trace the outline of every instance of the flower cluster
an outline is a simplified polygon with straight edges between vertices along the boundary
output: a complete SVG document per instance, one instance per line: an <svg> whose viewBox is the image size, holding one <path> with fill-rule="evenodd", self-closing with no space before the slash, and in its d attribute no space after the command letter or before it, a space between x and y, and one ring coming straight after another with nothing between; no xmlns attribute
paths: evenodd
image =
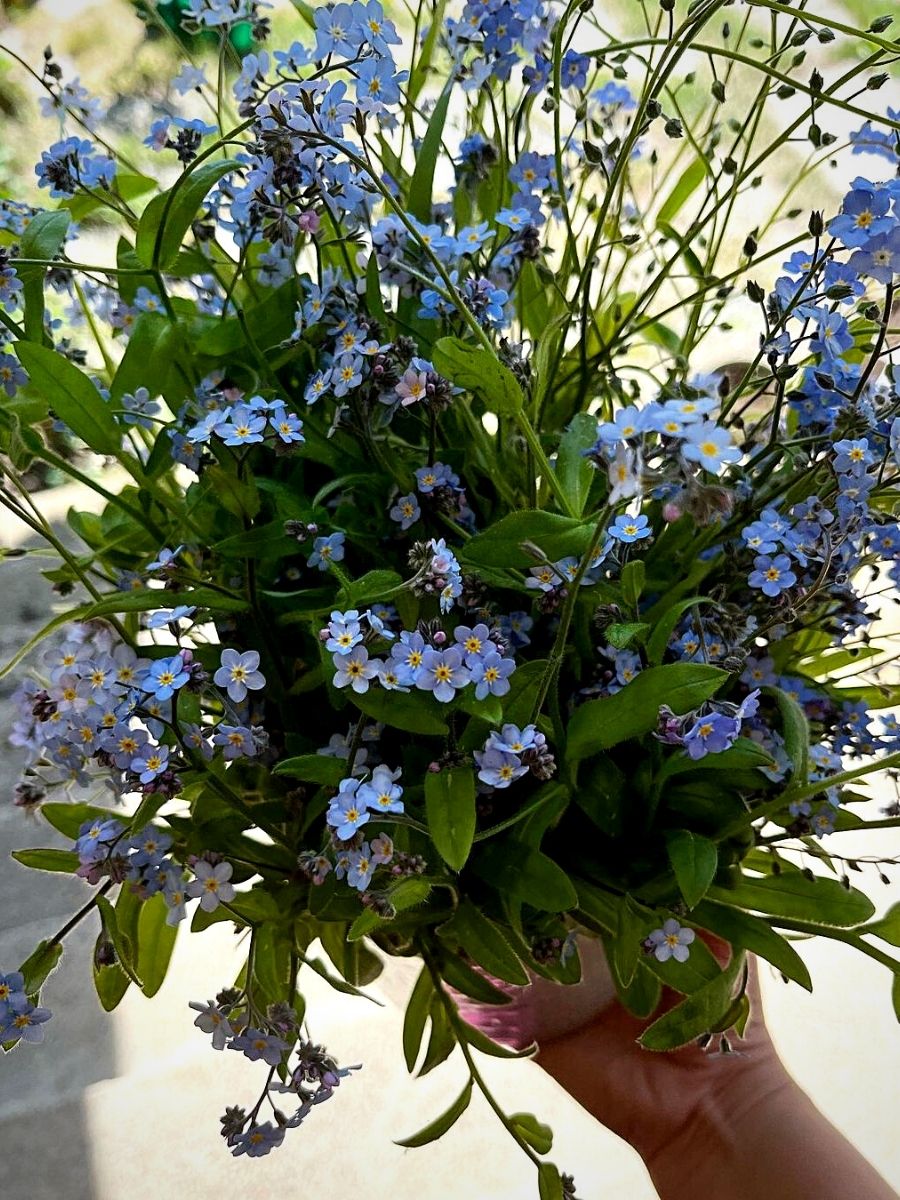
<svg viewBox="0 0 900 1200"><path fill-rule="evenodd" d="M257 1104L249 1114L239 1107L229 1107L221 1120L221 1133L234 1156L262 1157L282 1144L287 1130L299 1127L315 1106L328 1100L343 1079L359 1067L340 1068L323 1047L298 1037L299 1021L297 1012L287 1004L270 1004L265 1014L257 1014L250 1006L246 992L230 988L208 1003L190 1001L190 1008L198 1013L193 1025L209 1035L214 1049L236 1051L252 1062L261 1061L271 1068L266 1086ZM270 1094L280 1097L289 1096L298 1106L289 1118L275 1104ZM273 1106L276 1123L259 1121L259 1112L266 1098ZM276 1080L275 1069L283 1069Z"/></svg>

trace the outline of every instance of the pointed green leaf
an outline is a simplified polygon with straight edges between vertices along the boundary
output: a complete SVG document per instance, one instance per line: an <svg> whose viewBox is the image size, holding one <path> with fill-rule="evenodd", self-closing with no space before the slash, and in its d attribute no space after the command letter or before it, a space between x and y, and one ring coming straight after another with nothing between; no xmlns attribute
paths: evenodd
<svg viewBox="0 0 900 1200"><path fill-rule="evenodd" d="M56 351L36 343L18 341L13 347L22 365L28 373L32 385L48 403L59 419L63 422L96 453L116 456L121 449L122 432L107 402L101 395L96 385L75 365Z"/></svg>
<svg viewBox="0 0 900 1200"><path fill-rule="evenodd" d="M543 853L517 843L498 844L489 843L480 848L471 863L473 871L502 895L507 895L549 912L560 912L575 908L579 899L566 872Z"/></svg>
<svg viewBox="0 0 900 1200"><path fill-rule="evenodd" d="M11 852L11 856L22 865L37 870L69 874L73 874L79 865L79 857L75 852L55 849L25 849Z"/></svg>
<svg viewBox="0 0 900 1200"><path fill-rule="evenodd" d="M552 1148L553 1140L553 1134L551 1128L537 1119L533 1114L526 1112L519 1112L511 1115L509 1119L518 1134L539 1154L543 1155L549 1153Z"/></svg>
<svg viewBox="0 0 900 1200"><path fill-rule="evenodd" d="M453 87L453 81L449 80L434 106L426 133L416 152L416 166L410 183L407 205L408 211L424 224L431 223L434 175L436 163L440 154L444 127Z"/></svg>
<svg viewBox="0 0 900 1200"><path fill-rule="evenodd" d="M691 912L691 921L722 938L734 947L746 950L764 958L785 975L807 990L812 991L812 981L806 964L791 944L773 929L765 919L703 899Z"/></svg>
<svg viewBox="0 0 900 1200"><path fill-rule="evenodd" d="M839 927L852 927L868 920L874 913L875 907L865 894L855 889L846 889L838 880L822 877L809 878L800 871L783 870L781 874L757 878L746 876L733 888L713 887L709 889L708 898L722 904L776 916L799 919Z"/></svg>
<svg viewBox="0 0 900 1200"><path fill-rule="evenodd" d="M674 871L677 883L688 908L692 908L700 901L713 880L718 866L718 856L716 844L708 839L685 830L677 830L666 833L666 844L668 856Z"/></svg>
<svg viewBox="0 0 900 1200"><path fill-rule="evenodd" d="M214 184L226 174L236 169L239 164L229 160L216 160L205 162L184 173L169 190L153 198L144 210L138 225L135 250L140 261L148 267L159 267L164 269L173 265L182 246L183 240L203 201Z"/></svg>
<svg viewBox="0 0 900 1200"><path fill-rule="evenodd" d="M463 766L429 773L425 777L425 795L427 819L431 839L444 861L454 870L459 871L465 865L471 849L476 826L475 781L472 768Z"/></svg>
<svg viewBox="0 0 900 1200"><path fill-rule="evenodd" d="M408 1072L413 1073L417 1061L433 995L434 989L428 969L423 965L407 1004L404 1017L402 1037L403 1051Z"/></svg>
<svg viewBox="0 0 900 1200"><path fill-rule="evenodd" d="M467 1108L471 1099L473 1084L471 1078L460 1094L450 1107L440 1116L417 1133L407 1138L398 1141L394 1144L407 1148L417 1148L428 1144L442 1137L455 1123Z"/></svg>
<svg viewBox="0 0 900 1200"><path fill-rule="evenodd" d="M162 894L158 893L141 904L138 925L139 934L138 943L137 970L142 980L142 991L147 998L156 995L165 979L177 936L178 926L169 924L167 920L170 911Z"/></svg>
<svg viewBox="0 0 900 1200"><path fill-rule="evenodd" d="M584 453L597 441L597 418L586 413L576 413L561 439L555 467L564 491L575 513L580 516L584 510L596 469Z"/></svg>
<svg viewBox="0 0 900 1200"><path fill-rule="evenodd" d="M511 370L499 361L495 354L483 346L475 345L454 337L443 337L436 342L432 354L432 360L436 370L453 383L477 395L491 411L499 415L513 415L521 410L524 403L524 396L521 388Z"/></svg>
<svg viewBox="0 0 900 1200"><path fill-rule="evenodd" d="M72 215L64 209L37 212L32 218L21 236L18 255L24 259L53 261L64 242ZM39 265L18 265L15 271L23 287L25 337L30 341L41 342L44 334L44 283L47 267Z"/></svg>
<svg viewBox="0 0 900 1200"><path fill-rule="evenodd" d="M656 728L660 706L666 704L678 715L686 713L710 698L729 678L727 671L701 664L677 663L645 669L619 692L611 696L588 701L577 708L569 724L567 750L570 760L577 760L649 732Z"/></svg>
<svg viewBox="0 0 900 1200"><path fill-rule="evenodd" d="M645 1049L662 1051L675 1049L687 1044L716 1027L731 1005L734 990L745 964L745 956L742 952L735 954L729 966L716 977L693 993L650 1025L638 1039Z"/></svg>
<svg viewBox="0 0 900 1200"><path fill-rule="evenodd" d="M538 1168L539 1200L565 1200L561 1177L558 1169L552 1162L540 1162Z"/></svg>
<svg viewBox="0 0 900 1200"><path fill-rule="evenodd" d="M477 906L467 899L462 899L450 921L441 926L439 931L442 937L448 937L457 942L473 961L493 976L512 984L527 985L529 978L510 943L501 931Z"/></svg>

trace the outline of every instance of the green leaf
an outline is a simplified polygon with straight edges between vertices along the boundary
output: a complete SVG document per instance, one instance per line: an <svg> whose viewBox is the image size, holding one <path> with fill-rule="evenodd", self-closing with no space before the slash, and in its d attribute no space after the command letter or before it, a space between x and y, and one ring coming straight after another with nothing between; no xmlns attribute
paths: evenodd
<svg viewBox="0 0 900 1200"><path fill-rule="evenodd" d="M575 908L578 900L575 890L566 872L551 859L541 852L513 842L502 845L497 842L480 847L472 862L473 871L502 895L509 896L549 912L560 912Z"/></svg>
<svg viewBox="0 0 900 1200"><path fill-rule="evenodd" d="M144 986L134 964L135 948L132 939L126 930L120 927L117 911L105 896L97 895L96 905L101 918L103 929L115 949L119 965L129 978L140 987ZM123 883L123 894L129 885Z"/></svg>
<svg viewBox="0 0 900 1200"><path fill-rule="evenodd" d="M479 1029L460 1019L459 1026L464 1040L475 1049L489 1056L507 1060L533 1057L538 1051L537 1043L533 1042L523 1048L517 1048L495 1041Z"/></svg>
<svg viewBox="0 0 900 1200"><path fill-rule="evenodd" d="M529 978L510 943L498 927L469 899L462 899L451 920L440 927L440 936L453 938L473 961L493 976L509 983L523 986L528 984Z"/></svg>
<svg viewBox="0 0 900 1200"><path fill-rule="evenodd" d="M812 992L812 981L807 967L793 946L763 919L721 904L703 900L692 910L691 921L729 942L733 947L746 950L764 958L785 975L807 990Z"/></svg>
<svg viewBox="0 0 900 1200"><path fill-rule="evenodd" d="M432 360L436 370L453 383L477 395L491 411L499 415L514 415L521 410L524 403L524 395L513 373L487 348L469 343L454 337L443 337L436 342L432 352Z"/></svg>
<svg viewBox="0 0 900 1200"><path fill-rule="evenodd" d="M846 889L838 880L821 877L809 878L798 870L783 870L780 874L757 878L745 876L732 888L712 887L707 894L709 899L731 907L751 910L775 916L794 918L837 927L852 927L868 920L874 913L875 907L865 894L855 889Z"/></svg>
<svg viewBox="0 0 900 1200"><path fill-rule="evenodd" d="M402 1037L403 1051L408 1073L413 1073L417 1061L434 991L430 974L427 967L423 966L407 1003L404 1018Z"/></svg>
<svg viewBox="0 0 900 1200"><path fill-rule="evenodd" d="M456 955L448 955L441 965L441 972L447 983L457 991L483 1004L494 1005L505 1005L511 1003L511 996L491 983L484 974L475 970Z"/></svg>
<svg viewBox="0 0 900 1200"><path fill-rule="evenodd" d="M19 256L24 259L53 260L64 243L71 217L69 211L61 210L40 211L35 214L24 231L20 240ZM25 339L34 342L41 342L44 334L44 281L47 268L43 266L23 265L16 267L16 273L23 286L24 316Z"/></svg>
<svg viewBox="0 0 900 1200"><path fill-rule="evenodd" d="M565 1200L560 1173L557 1167L552 1163L543 1161L538 1166L539 1200Z"/></svg>
<svg viewBox="0 0 900 1200"><path fill-rule="evenodd" d="M577 519L539 510L524 510L508 514L460 547L459 558L476 566L524 568L536 565L535 557L520 547L526 541L536 544L551 562L570 555L579 556L590 544L595 528Z"/></svg>
<svg viewBox="0 0 900 1200"><path fill-rule="evenodd" d="M761 690L766 694L774 697L778 706L782 721L782 733L785 743L785 749L793 766L791 783L802 787L808 782L810 737L808 722L804 710L796 700L779 687L766 687Z"/></svg>
<svg viewBox="0 0 900 1200"><path fill-rule="evenodd" d="M433 187L435 168L440 153L444 128L453 87L453 79L446 84L433 109L425 135L417 149L415 158L416 164L410 184L407 202L407 210L423 224L431 223ZM439 372L440 367L435 364Z"/></svg>
<svg viewBox="0 0 900 1200"><path fill-rule="evenodd" d="M366 303L370 315L378 321L385 330L389 327L389 320L385 310L383 298L381 292L377 255L373 253L369 258L366 271Z"/></svg>
<svg viewBox="0 0 900 1200"><path fill-rule="evenodd" d="M428 879L413 876L402 880L388 891L387 898L398 914L424 903L431 891L431 884ZM389 922L392 918L383 917L370 909L366 909L355 918L346 936L348 942L356 942Z"/></svg>
<svg viewBox="0 0 900 1200"><path fill-rule="evenodd" d="M583 451L593 446L597 439L597 418L586 413L577 413L572 419L560 442L555 469L573 511L579 516L583 513L596 469Z"/></svg>
<svg viewBox="0 0 900 1200"><path fill-rule="evenodd" d="M155 996L165 979L177 935L178 926L167 924L169 910L162 893L157 893L141 905L138 923L138 941L137 970L142 980L142 991L147 998Z"/></svg>
<svg viewBox="0 0 900 1200"><path fill-rule="evenodd" d="M122 432L109 407L92 381L71 362L52 349L35 343L21 341L14 343L14 349L22 365L28 373L33 387L40 392L59 418L96 453L116 456L121 449Z"/></svg>
<svg viewBox="0 0 900 1200"><path fill-rule="evenodd" d="M425 776L425 797L428 828L431 839L442 858L452 870L459 871L465 865L471 849L476 825L475 782L473 770L466 765L437 772L427 772Z"/></svg>
<svg viewBox="0 0 900 1200"><path fill-rule="evenodd" d="M363 713L394 728L416 734L441 736L448 734L448 726L433 708L435 703L425 696L371 689L363 694L351 693L348 698Z"/></svg>
<svg viewBox="0 0 900 1200"><path fill-rule="evenodd" d="M612 969L615 980L625 989L631 984L639 963L643 942L656 924L655 915L634 902L631 897L626 895L618 906L618 915L615 936L611 941L612 953L609 964Z"/></svg>
<svg viewBox="0 0 900 1200"><path fill-rule="evenodd" d="M407 1148L417 1148L428 1144L440 1138L453 1126L469 1105L472 1093L473 1083L471 1078L458 1097L444 1113L414 1135L396 1142L397 1145Z"/></svg>
<svg viewBox="0 0 900 1200"><path fill-rule="evenodd" d="M646 574L646 569L642 560L632 560L623 567L621 574L622 595L626 603L633 611L637 611L638 602L643 591Z"/></svg>
<svg viewBox="0 0 900 1200"><path fill-rule="evenodd" d="M226 174L238 168L239 164L229 160L206 161L190 171L184 173L171 189L153 198L144 210L138 225L135 248L138 257L145 266L165 269L174 265L185 236L203 201L214 184Z"/></svg>
<svg viewBox="0 0 900 1200"><path fill-rule="evenodd" d="M110 397L114 408L120 408L122 397L126 394L133 394L140 386L146 386L150 389L158 388L158 376L167 361L159 355L160 347L167 335L171 323L160 313L146 312L139 315L132 329L125 352L117 369L110 388Z"/></svg>
<svg viewBox="0 0 900 1200"><path fill-rule="evenodd" d="M63 947L61 943L42 940L33 952L18 968L24 979L24 991L30 998L39 993L45 981L58 964L63 952Z"/></svg>
<svg viewBox="0 0 900 1200"><path fill-rule="evenodd" d="M719 1023L730 1007L735 986L745 966L745 954L735 953L728 967L716 977L693 993L650 1025L638 1039L645 1049L661 1051L672 1050L685 1045L713 1029Z"/></svg>
<svg viewBox="0 0 900 1200"><path fill-rule="evenodd" d="M687 754L675 754L667 759L656 778L658 783L677 776L699 772L720 771L733 772L765 767L770 767L775 765L769 753L749 737L739 737L735 743L725 751L707 754L702 759L692 760Z"/></svg>
<svg viewBox="0 0 900 1200"><path fill-rule="evenodd" d="M339 591L337 603L342 609L355 608L360 609L374 602L383 602L388 593L393 593L405 583L397 571L378 569L369 572Z"/></svg>
<svg viewBox="0 0 900 1200"><path fill-rule="evenodd" d="M80 802L46 802L40 808L41 816L55 829L66 837L73 840L77 838L81 825L86 821L107 821L115 815L110 810Z"/></svg>
<svg viewBox="0 0 900 1200"><path fill-rule="evenodd" d="M518 1112L511 1115L509 1119L518 1134L539 1154L543 1155L549 1153L552 1148L553 1140L553 1134L551 1128L537 1119L533 1114L525 1112Z"/></svg>
<svg viewBox="0 0 900 1200"><path fill-rule="evenodd" d="M588 701L578 708L570 721L568 729L567 752L570 760L577 760L647 733L656 728L660 706L666 703L678 716L688 712L711 697L730 678L726 671L702 664L676 663L646 669L619 692L611 696Z"/></svg>
<svg viewBox="0 0 900 1200"><path fill-rule="evenodd" d="M130 986L131 980L118 964L98 967L95 962L93 969L93 976L95 988L102 1007L107 1012L113 1011L118 1005Z"/></svg>
<svg viewBox="0 0 900 1200"><path fill-rule="evenodd" d="M718 866L718 856L716 844L708 839L686 830L675 830L666 833L666 848L680 890L688 907L692 909L698 904L712 882Z"/></svg>
<svg viewBox="0 0 900 1200"><path fill-rule="evenodd" d="M894 946L900 947L900 903L892 906L884 916L878 920L866 925L857 932L874 935Z"/></svg>
<svg viewBox="0 0 900 1200"><path fill-rule="evenodd" d="M898 1021L900 1021L900 973L893 974L892 989L892 1002L894 1011Z"/></svg>
<svg viewBox="0 0 900 1200"><path fill-rule="evenodd" d="M650 627L647 623L640 622L613 624L605 629L604 634L608 644L617 649L624 649L636 639L640 640Z"/></svg>
<svg viewBox="0 0 900 1200"><path fill-rule="evenodd" d="M709 168L705 160L701 158L695 158L682 173L661 205L657 217L657 225L667 225L678 213L693 193L700 185L709 172Z"/></svg>
<svg viewBox="0 0 900 1200"><path fill-rule="evenodd" d="M342 760L320 754L308 754L287 759L277 764L273 769L273 774L286 776L307 782L336 787L344 777L347 764Z"/></svg>
<svg viewBox="0 0 900 1200"><path fill-rule="evenodd" d="M12 852L12 857L24 866L34 869L50 872L73 874L79 865L79 857L75 852L55 849L25 849Z"/></svg>

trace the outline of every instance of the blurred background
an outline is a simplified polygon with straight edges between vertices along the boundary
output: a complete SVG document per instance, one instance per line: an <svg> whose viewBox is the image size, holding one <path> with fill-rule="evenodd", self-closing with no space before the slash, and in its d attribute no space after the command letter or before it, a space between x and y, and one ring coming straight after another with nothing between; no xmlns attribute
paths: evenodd
<svg viewBox="0 0 900 1200"><path fill-rule="evenodd" d="M93 995L89 963L95 930L78 927L46 994L54 1015L43 1047L26 1047L0 1060L0 1192L11 1200L135 1200L187 1187L200 1199L238 1194L257 1200L300 1192L331 1200L362 1190L370 1200L415 1196L421 1200L473 1195L482 1200L519 1200L534 1193L533 1171L478 1100L440 1143L421 1150L403 1150L392 1144L444 1108L463 1080L452 1062L419 1082L407 1078L399 1036L406 979L400 970L370 989L378 1004L341 996L316 977L306 983L311 1032L345 1063L363 1063L363 1070L279 1152L261 1161L231 1160L216 1131L225 1104L246 1104L257 1084L255 1068L236 1055L216 1054L193 1025L188 1000L206 1000L234 976L239 947L224 925L214 925L202 936L181 937L167 982L152 1003L131 989L115 1014L103 1015ZM108 136L150 174L169 171L141 145L152 120L164 112L173 79L186 59L215 64L215 46L179 34L178 10L187 0L0 0L0 43L23 61L0 52L0 196L37 201L33 163L60 134L58 117L40 112L41 87L21 63L40 74L48 43L68 80L75 76L108 107ZM785 1062L820 1107L892 1183L900 1189L900 1142L896 1135L900 1029L891 1009L889 975L876 964L833 942L801 944L817 987L811 996L761 966L769 1022ZM553 1124L555 1162L575 1176L579 1196L651 1200L656 1195L636 1154L593 1121L532 1063L505 1063L484 1059L485 1074L510 1109L529 1109ZM84 902L87 892L79 881L29 872L7 857L12 848L54 844L54 834L8 803L19 772L17 751L0 747L0 970L10 970ZM57 600L39 573L46 560L31 554L0 561L0 658L4 661L46 620ZM833 208L852 177L867 166L842 151L832 167L796 189L797 207ZM93 497L39 472L31 479L36 501L65 539L68 508L89 509ZM900 831L842 835L840 851L863 859L900 857ZM272 49L306 36L306 28L289 0L272 7ZM835 0L816 9L864 25L890 5ZM853 878L883 910L900 896L868 867ZM90 214L82 222L82 245L103 248L110 238L102 215ZM27 548L29 534L4 512L0 518L0 547ZM628 0L603 0L609 23L624 29L638 7ZM770 205L783 192L796 151L763 186ZM0 729L10 727L13 678L0 682ZM255 48L246 25L233 33L234 62ZM883 596L884 630L900 631L895 597ZM871 805L881 808L897 799L893 784L882 779ZM826 50L835 61L854 52L839 40ZM898 103L896 89L873 96L872 104ZM738 321L733 338L737 342L756 335ZM404 19L400 4L384 3L389 15ZM709 370L722 365L722 358L695 365Z"/></svg>

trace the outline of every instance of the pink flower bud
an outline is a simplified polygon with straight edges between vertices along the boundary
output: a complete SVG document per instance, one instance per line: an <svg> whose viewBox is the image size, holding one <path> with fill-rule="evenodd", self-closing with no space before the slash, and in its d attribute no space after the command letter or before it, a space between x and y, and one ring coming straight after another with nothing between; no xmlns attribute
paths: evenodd
<svg viewBox="0 0 900 1200"><path fill-rule="evenodd" d="M662 514L665 521L669 523L675 522L683 515L683 511L679 505L673 502L668 502L663 505Z"/></svg>
<svg viewBox="0 0 900 1200"><path fill-rule="evenodd" d="M436 645L442 645L446 643L447 639L447 634L441 630L437 630L433 636L433 640Z"/></svg>

